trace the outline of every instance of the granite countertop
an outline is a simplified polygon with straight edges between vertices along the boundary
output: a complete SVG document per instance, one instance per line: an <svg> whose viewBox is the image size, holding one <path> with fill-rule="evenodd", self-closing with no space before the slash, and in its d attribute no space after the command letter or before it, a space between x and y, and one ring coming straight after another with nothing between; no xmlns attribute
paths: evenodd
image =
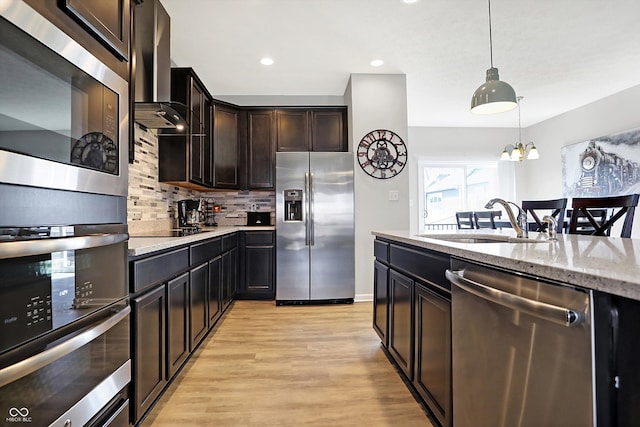
<svg viewBox="0 0 640 427"><path fill-rule="evenodd" d="M131 235L128 243L128 256L132 257L150 254L151 253L176 247L240 231L270 231L275 230L275 226L218 226L216 227L205 227L202 232L186 236L176 237L150 235L146 236L139 236Z"/></svg>
<svg viewBox="0 0 640 427"><path fill-rule="evenodd" d="M482 263L555 281L597 290L634 299L640 300L640 239L609 237L599 237L559 234L556 242L549 241L545 233L530 233L525 243L515 237L514 230L461 230L453 232L430 232L423 234L412 234L407 231L372 231L374 236L441 252ZM506 240L498 243L466 243L442 240L442 238L461 236L468 237L486 237Z"/></svg>

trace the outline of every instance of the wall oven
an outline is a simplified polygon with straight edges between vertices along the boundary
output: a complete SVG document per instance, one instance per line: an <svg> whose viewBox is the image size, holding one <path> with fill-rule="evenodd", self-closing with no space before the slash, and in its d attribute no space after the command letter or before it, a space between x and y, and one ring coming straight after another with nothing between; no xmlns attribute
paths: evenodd
<svg viewBox="0 0 640 427"><path fill-rule="evenodd" d="M0 111L0 182L21 185L94 193L127 196L128 140L128 83L63 32L20 0L5 0L0 3Z"/></svg>
<svg viewBox="0 0 640 427"><path fill-rule="evenodd" d="M0 424L61 425L84 425L99 418L101 423L108 418L123 412L128 424L128 386L131 377L129 311L127 287L126 248L128 237L125 224L19 227L0 227L0 355Z"/></svg>

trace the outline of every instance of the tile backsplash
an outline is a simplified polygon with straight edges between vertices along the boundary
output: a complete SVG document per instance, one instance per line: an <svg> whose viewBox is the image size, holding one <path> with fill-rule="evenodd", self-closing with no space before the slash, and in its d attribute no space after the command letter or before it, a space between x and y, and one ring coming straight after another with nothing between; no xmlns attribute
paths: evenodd
<svg viewBox="0 0 640 427"><path fill-rule="evenodd" d="M135 124L135 146L134 162L129 165L128 214L129 231L132 235L153 231L170 229L176 227L176 201L188 198L200 198L220 204L223 212L216 214L215 220L220 225L246 225L246 212L252 210L271 212L272 222L274 224L275 202L275 191L224 191L200 192L158 182L158 136L152 131L146 130Z"/></svg>

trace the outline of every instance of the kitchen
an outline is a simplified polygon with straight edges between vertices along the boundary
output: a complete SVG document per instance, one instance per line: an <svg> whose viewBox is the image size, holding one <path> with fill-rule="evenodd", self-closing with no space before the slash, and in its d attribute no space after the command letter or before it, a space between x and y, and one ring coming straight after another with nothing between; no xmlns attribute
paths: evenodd
<svg viewBox="0 0 640 427"><path fill-rule="evenodd" d="M355 208L355 301L372 300L373 271L370 264L373 257L372 230L407 229L418 233L419 223L417 176L417 163L421 157L446 158L495 158L505 145L515 141L517 118L514 112L473 119L473 125L460 125L444 120L420 126L407 106L412 102L411 73L400 74L403 70L383 69L384 73L373 73L367 68L354 68L349 71L339 92L331 94L272 96L255 92L242 95L239 89L224 93L213 78L216 72L197 65L197 58L186 57L187 53L172 46L172 60L180 66L194 67L207 88L221 100L236 105L306 105L330 107L347 105L349 152L355 152L359 141L369 132L376 129L390 129L402 137L408 148L409 157L406 169L391 179L370 179L358 166L354 166ZM639 93L637 81L629 81L631 73L609 77L613 70L601 69L602 81L615 80L620 86L608 93L602 93L589 99L576 98L572 107L546 117L531 118L532 111L544 111L545 107L531 108L537 103L545 103L516 83L518 78L517 44L506 51L499 51L500 27L505 24L505 14L499 21L501 4L495 4L494 21L496 61L504 77L527 96L522 108L526 139L535 141L542 156L540 161L512 165L515 176L514 199L560 197L560 188L554 189L548 182L561 182L560 152L561 146L638 127L638 122L632 106ZM275 215L275 195L268 191L201 191L159 183L154 175L158 169L154 164L155 135L136 126L131 126L135 150L134 163L130 166L126 220L131 235L140 235L157 228L170 228L176 217L175 204L178 200L203 197L212 199L224 208L216 217L219 225L244 225L247 210L267 211ZM476 71L470 72L469 87L463 96L464 112L468 113L468 99L487 65L486 9L480 7L471 14L478 27L464 41L478 49ZM189 13L179 9L177 2L165 1L164 5L172 18L172 44L184 37L194 37L194 31L186 30L193 20L181 23L180 17ZM639 52L632 50L625 59L625 66L632 69ZM614 19L634 18L635 5ZM639 45L634 34L623 34L631 44ZM396 5L408 8L425 7L423 2L412 5ZM311 12L323 17L326 12L312 8ZM401 13L418 15L413 8ZM635 226L634 237L640 231ZM542 181L533 177L543 176Z"/></svg>

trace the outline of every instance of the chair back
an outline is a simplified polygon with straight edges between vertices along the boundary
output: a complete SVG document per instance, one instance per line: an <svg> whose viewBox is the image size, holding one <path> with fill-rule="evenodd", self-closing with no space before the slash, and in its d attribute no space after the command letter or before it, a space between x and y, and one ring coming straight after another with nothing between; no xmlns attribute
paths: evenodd
<svg viewBox="0 0 640 427"><path fill-rule="evenodd" d="M556 219L557 223L557 232L561 234L564 227L564 219L567 202L567 198L560 198L562 199L544 200L530 200L522 202L522 208L526 213L532 217L536 224L529 224L529 231L534 231L541 232L546 231L548 224L542 221L543 215L549 215Z"/></svg>
<svg viewBox="0 0 640 427"><path fill-rule="evenodd" d="M465 211L463 212L456 212L456 220L458 229L474 229L475 225L472 211Z"/></svg>
<svg viewBox="0 0 640 427"><path fill-rule="evenodd" d="M592 198L574 198L572 202L573 213L569 225L569 233L576 234L585 234L601 236L610 236L611 228L616 221L623 219L622 231L620 237L629 238L631 234L635 209L638 204L640 194L633 194L625 196ZM586 231L580 229L578 225L580 216L584 216L593 229ZM593 210L608 210L612 212L610 216L605 215L604 219L598 218L594 214Z"/></svg>
<svg viewBox="0 0 640 427"><path fill-rule="evenodd" d="M476 229L487 228L496 229L496 226L494 218L496 213L493 211L476 211L472 214L474 214L474 221Z"/></svg>

